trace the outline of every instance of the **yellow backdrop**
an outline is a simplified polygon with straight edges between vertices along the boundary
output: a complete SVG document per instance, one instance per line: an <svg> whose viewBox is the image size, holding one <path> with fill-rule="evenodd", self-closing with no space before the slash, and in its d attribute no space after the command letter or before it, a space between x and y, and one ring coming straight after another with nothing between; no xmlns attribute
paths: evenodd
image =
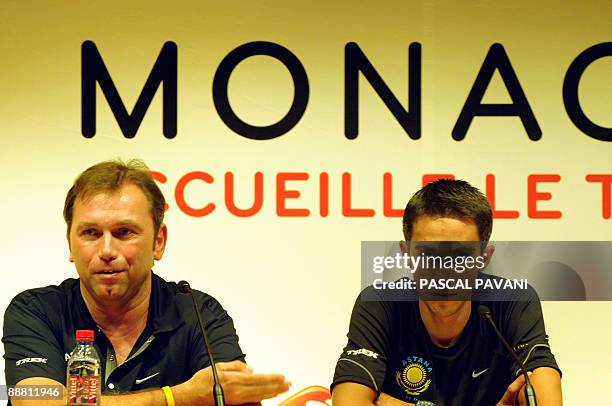
<svg viewBox="0 0 612 406"><path fill-rule="evenodd" d="M611 5L597 0L575 2L481 1L448 2L420 1L375 2L197 1L72 2L4 1L0 7L1 156L3 225L0 309L22 289L58 282L76 274L69 261L61 213L64 196L76 174L93 163L115 157L140 157L168 180L160 184L170 204L167 214L170 241L164 258L154 270L170 280L188 279L192 285L217 297L234 318L247 359L259 371L284 371L293 382L292 393L311 385L329 386L337 357L343 347L352 305L360 287L360 241L401 239L401 219L383 215L383 174L392 173L392 207L400 210L427 174L454 174L485 190L486 174L495 174L497 210L518 210L519 218L495 220L493 240L611 240L610 221L602 215L602 184L586 182L587 174L610 174L611 143L588 137L572 123L565 110L562 94L564 77L572 61L588 47L612 40ZM217 66L235 47L254 41L269 41L284 46L298 57L308 76L310 95L304 115L291 131L273 140L257 141L241 137L226 126L213 106L212 83ZM563 373L564 397L568 405L606 402L609 398L607 387L612 378L610 302L544 303L543 308L553 349ZM134 139L125 139L102 93L98 89L97 134L88 140L81 133L81 44L90 39L96 45L127 108L130 112L165 41L174 41L178 48L178 130L175 139L166 139L162 132L162 96L158 91ZM350 41L358 45L405 108L408 95L408 46L415 41L422 45L422 131L420 140L411 140L364 78L360 80L360 133L353 141L344 136L344 51ZM519 117L475 117L463 141L452 140L452 130L488 51L493 43L502 43L543 134L538 142L529 139ZM282 63L268 56L255 56L238 65L229 81L229 99L236 114L252 125L269 125L285 115L295 94L290 75ZM593 61L580 80L579 95L585 114L601 127L612 127L612 57ZM255 216L240 218L226 210L224 199L225 172L234 174L236 206L246 209L252 205L255 172L263 173L263 204ZM536 203L539 210L561 210L560 220L528 217L528 176L535 174L560 175L560 182L540 183L537 190L551 193L552 199ZM286 189L300 191L299 198L285 200L288 208L309 208L309 217L282 217L277 214L277 175L286 172L307 172L308 180L286 180ZM183 188L185 203L196 209L213 202L217 209L203 218L184 213L174 195L181 177L198 170L215 178L211 185L196 179ZM342 209L342 176L350 172L352 207L374 209L374 217L346 217ZM483 97L485 103L509 103L511 99L498 71ZM329 215L320 216L320 173L329 174Z"/></svg>

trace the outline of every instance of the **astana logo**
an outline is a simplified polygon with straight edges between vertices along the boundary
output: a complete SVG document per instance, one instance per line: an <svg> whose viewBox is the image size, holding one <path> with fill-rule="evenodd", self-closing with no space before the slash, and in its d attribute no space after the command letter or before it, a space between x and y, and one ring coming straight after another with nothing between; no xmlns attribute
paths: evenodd
<svg viewBox="0 0 612 406"><path fill-rule="evenodd" d="M402 366L395 372L395 378L398 385L404 390L407 395L418 396L429 388L431 381L429 378L429 374L433 371L430 363L421 357L414 356L410 356L402 361Z"/></svg>

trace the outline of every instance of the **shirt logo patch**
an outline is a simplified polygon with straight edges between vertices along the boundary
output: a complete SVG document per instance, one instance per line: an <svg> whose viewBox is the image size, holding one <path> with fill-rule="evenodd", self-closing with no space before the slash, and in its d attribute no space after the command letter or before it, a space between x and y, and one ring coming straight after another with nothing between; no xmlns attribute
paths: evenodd
<svg viewBox="0 0 612 406"><path fill-rule="evenodd" d="M478 372L475 369L472 373L472 378L476 378L478 377L487 371L488 371L489 368L487 368Z"/></svg>
<svg viewBox="0 0 612 406"><path fill-rule="evenodd" d="M137 379L135 380L135 384L140 384L158 375L159 375L160 372L158 372L156 373L141 379Z"/></svg>
<svg viewBox="0 0 612 406"><path fill-rule="evenodd" d="M414 356L410 356L402 361L402 366L396 371L395 376L396 382L404 391L408 395L415 396L419 396L428 389L431 384L431 380L429 377L433 370L429 361L425 360L421 357Z"/></svg>
<svg viewBox="0 0 612 406"><path fill-rule="evenodd" d="M47 363L47 358L26 358L16 361L15 365L18 366L19 366L26 363Z"/></svg>
<svg viewBox="0 0 612 406"><path fill-rule="evenodd" d="M362 348L363 349L355 350L350 350L346 351L347 355L364 355L373 358L378 359L378 354L370 350L369 350Z"/></svg>

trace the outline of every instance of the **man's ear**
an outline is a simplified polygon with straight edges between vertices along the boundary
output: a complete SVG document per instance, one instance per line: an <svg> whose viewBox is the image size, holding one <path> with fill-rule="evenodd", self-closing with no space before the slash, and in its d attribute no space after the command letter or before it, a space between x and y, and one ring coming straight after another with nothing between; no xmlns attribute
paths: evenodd
<svg viewBox="0 0 612 406"><path fill-rule="evenodd" d="M168 233L166 225L162 224L155 238L154 243L154 260L160 260L162 257L166 246Z"/></svg>
<svg viewBox="0 0 612 406"><path fill-rule="evenodd" d="M400 248L400 250L402 254L409 254L409 246L407 241L402 240L399 242Z"/></svg>
<svg viewBox="0 0 612 406"><path fill-rule="evenodd" d="M484 249L484 253L483 253L485 265L483 269L487 267L489 264L495 251L495 246L491 245L486 245L488 246Z"/></svg>
<svg viewBox="0 0 612 406"><path fill-rule="evenodd" d="M74 263L74 258L73 260L72 254L70 238L70 230L69 228L66 234L66 237L68 245L69 251L69 262Z"/></svg>

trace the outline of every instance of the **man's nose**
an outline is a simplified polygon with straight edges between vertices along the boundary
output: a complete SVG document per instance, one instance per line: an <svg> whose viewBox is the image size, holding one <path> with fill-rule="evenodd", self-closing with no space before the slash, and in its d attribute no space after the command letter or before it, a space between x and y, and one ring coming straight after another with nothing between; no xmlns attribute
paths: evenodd
<svg viewBox="0 0 612 406"><path fill-rule="evenodd" d="M117 258L118 254L117 252L116 241L111 232L105 232L102 238L100 250L99 255L100 259L106 262L110 262Z"/></svg>

